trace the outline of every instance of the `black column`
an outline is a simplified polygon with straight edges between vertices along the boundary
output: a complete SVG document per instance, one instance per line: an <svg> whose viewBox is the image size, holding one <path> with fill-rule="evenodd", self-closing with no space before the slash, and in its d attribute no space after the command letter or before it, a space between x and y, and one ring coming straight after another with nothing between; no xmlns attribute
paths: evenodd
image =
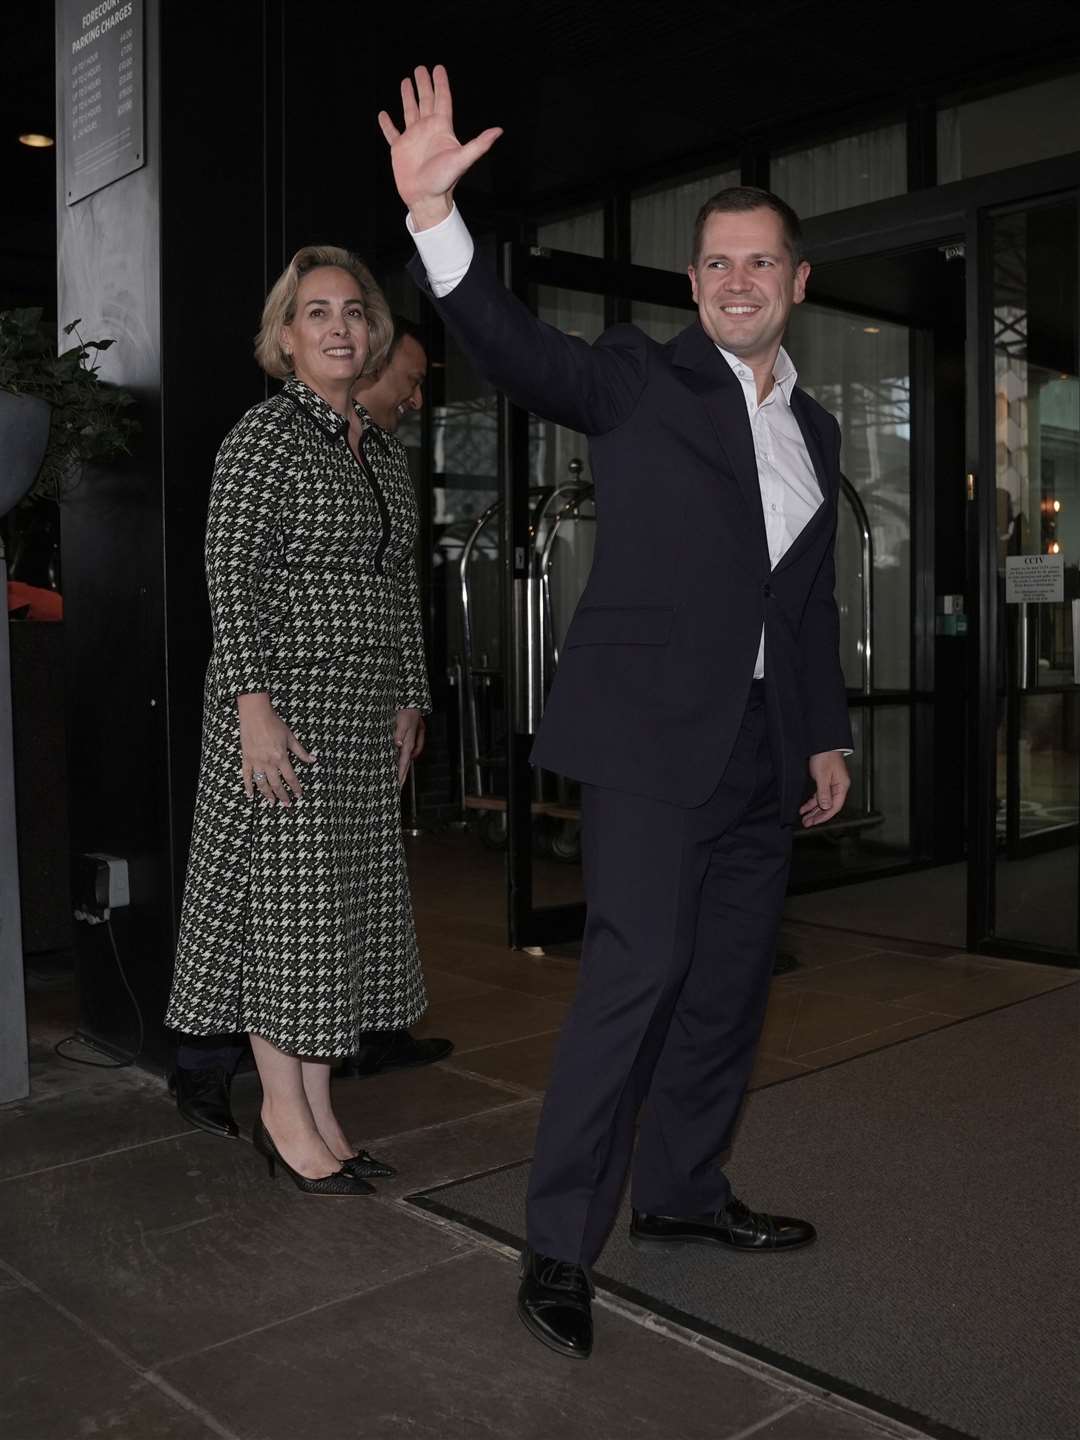
<svg viewBox="0 0 1080 1440"><path fill-rule="evenodd" d="M58 323L82 317L84 334L117 341L103 357L102 375L135 391L144 432L131 460L88 477L62 517L72 844L73 852L105 851L129 861L131 905L112 914L113 936L145 1021L144 1061L160 1061L169 1049L161 1019L169 986L194 803L203 683L210 643L203 563L203 537L212 460L228 429L267 389L251 353L265 293L293 251L308 240L351 245L371 257L375 219L363 202L363 168L374 160L377 129L364 107L363 66L346 57L357 37L342 27L343 9L327 0L275 0L200 9L145 0L145 165L69 207L59 158ZM78 926L81 1031L117 1049L133 1049L138 1027L104 926ZM62 3L58 8L58 79L64 76Z"/></svg>

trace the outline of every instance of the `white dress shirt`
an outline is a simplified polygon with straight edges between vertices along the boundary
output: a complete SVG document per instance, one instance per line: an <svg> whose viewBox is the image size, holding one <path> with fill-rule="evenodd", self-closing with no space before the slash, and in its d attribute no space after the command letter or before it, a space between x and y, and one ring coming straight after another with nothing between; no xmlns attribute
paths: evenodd
<svg viewBox="0 0 1080 1440"><path fill-rule="evenodd" d="M753 371L734 354L716 346L741 385L751 426L770 563L774 569L822 504L822 493L801 431L791 409L790 398L798 376L788 353L781 347L773 370L773 388L759 405ZM764 677L764 626L763 628L753 678Z"/></svg>
<svg viewBox="0 0 1080 1440"><path fill-rule="evenodd" d="M757 403L756 384L751 370L738 357L717 346L742 387L752 431L770 562L774 569L822 503L823 496L799 426L791 410L790 397L798 376L787 352L781 347L774 370L774 386L761 405ZM438 299L451 292L468 271L475 250L472 238L455 205L448 217L437 225L417 233L408 215L406 222L428 276L433 293ZM764 677L764 630L763 626L754 673L755 679Z"/></svg>

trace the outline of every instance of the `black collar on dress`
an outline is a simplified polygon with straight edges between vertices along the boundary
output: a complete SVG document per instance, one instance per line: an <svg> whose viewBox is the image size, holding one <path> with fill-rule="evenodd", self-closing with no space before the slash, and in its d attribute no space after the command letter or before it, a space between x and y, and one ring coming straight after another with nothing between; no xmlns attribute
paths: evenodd
<svg viewBox="0 0 1080 1440"><path fill-rule="evenodd" d="M314 422L319 429L330 439L335 440L347 435L348 429L348 419L338 414L328 402L295 376L291 376L284 384L283 393L294 406Z"/></svg>

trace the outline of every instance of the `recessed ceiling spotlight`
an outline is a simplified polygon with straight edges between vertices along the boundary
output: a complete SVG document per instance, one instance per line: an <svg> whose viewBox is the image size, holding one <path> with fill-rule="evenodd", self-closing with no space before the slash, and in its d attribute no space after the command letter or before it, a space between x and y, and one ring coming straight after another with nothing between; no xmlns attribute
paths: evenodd
<svg viewBox="0 0 1080 1440"><path fill-rule="evenodd" d="M33 132L28 132L19 135L19 143L31 148L50 148L54 146L55 142L53 138L44 134Z"/></svg>

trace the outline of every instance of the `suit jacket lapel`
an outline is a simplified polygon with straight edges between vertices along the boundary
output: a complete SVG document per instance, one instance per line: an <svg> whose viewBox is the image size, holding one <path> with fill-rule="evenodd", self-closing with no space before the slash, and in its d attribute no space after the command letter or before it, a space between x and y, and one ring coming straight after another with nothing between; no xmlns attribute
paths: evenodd
<svg viewBox="0 0 1080 1440"><path fill-rule="evenodd" d="M677 336L673 363L681 370L681 378L702 400L720 447L737 482L745 511L744 518L752 539L755 569L768 571L770 567L753 437L741 386L723 357L697 322Z"/></svg>

